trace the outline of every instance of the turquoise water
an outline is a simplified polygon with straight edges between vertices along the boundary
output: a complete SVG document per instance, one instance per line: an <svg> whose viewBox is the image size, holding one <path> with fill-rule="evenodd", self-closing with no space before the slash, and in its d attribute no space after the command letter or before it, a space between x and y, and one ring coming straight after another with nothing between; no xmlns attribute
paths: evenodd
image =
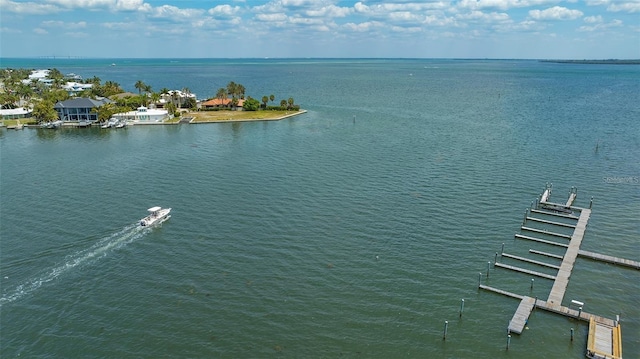
<svg viewBox="0 0 640 359"><path fill-rule="evenodd" d="M505 252L524 255L530 247L550 252L554 249L514 239L525 210L548 182L555 184L552 199L565 200L571 186L579 187L577 206L587 206L594 196L593 210L582 249L639 260L640 206L640 67L630 66L550 64L531 61L426 60L36 60L2 59L2 67L56 67L63 72L115 81L131 92L138 79L157 89L187 87L203 99L230 81L242 83L253 98L274 93L277 99L292 97L309 113L277 122L135 127L120 131L85 129L0 131L0 284L1 357L291 357L295 358L350 357L377 358L412 357L461 358L493 357L546 358L585 357L587 325L541 311L534 312L523 335L514 336L506 352L506 326L518 304L516 300L477 290L478 276L505 242ZM585 302L585 311L611 318L621 314L624 357L640 356L640 272L578 258L563 304L575 299ZM547 297L552 283L538 278L532 291L529 276L491 268L489 285L527 295ZM172 218L160 228L140 230L135 225L149 206L173 207ZM449 321L446 341L442 341L444 321ZM465 298L464 316L459 317L460 299ZM575 341L569 341L571 327L576 329Z"/></svg>

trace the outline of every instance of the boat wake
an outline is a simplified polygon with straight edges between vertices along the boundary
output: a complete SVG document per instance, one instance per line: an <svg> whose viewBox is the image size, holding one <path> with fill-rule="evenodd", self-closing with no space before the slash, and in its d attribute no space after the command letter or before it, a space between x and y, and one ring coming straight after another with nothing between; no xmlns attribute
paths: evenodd
<svg viewBox="0 0 640 359"><path fill-rule="evenodd" d="M53 268L44 271L34 277L19 285L15 289L5 292L0 300L0 307L5 304L13 302L35 291L45 284L52 281L68 272L72 269L84 264L98 260L104 257L114 250L120 248L141 238L150 231L136 223L124 228L117 232L98 240L95 244L88 248L79 251L66 257L63 263Z"/></svg>

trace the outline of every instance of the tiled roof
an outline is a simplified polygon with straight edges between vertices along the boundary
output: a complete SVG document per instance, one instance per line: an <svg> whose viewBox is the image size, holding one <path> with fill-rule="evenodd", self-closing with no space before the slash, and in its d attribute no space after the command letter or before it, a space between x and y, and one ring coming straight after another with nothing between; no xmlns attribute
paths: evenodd
<svg viewBox="0 0 640 359"><path fill-rule="evenodd" d="M54 108L92 108L101 106L106 103L111 101L107 99L99 100L95 100L88 98L74 98L76 99L65 100L67 101L57 102L54 106Z"/></svg>
<svg viewBox="0 0 640 359"><path fill-rule="evenodd" d="M201 105L206 107L209 106L228 106L231 102L232 100L228 98L224 99L215 98L210 100L209 100L202 103ZM239 99L238 101L238 105L236 106L240 107L244 104L244 99Z"/></svg>

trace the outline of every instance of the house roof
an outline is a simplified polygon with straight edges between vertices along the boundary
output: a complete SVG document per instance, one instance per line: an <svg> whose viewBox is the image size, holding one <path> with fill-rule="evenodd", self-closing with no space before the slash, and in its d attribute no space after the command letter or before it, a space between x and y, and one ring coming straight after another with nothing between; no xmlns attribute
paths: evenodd
<svg viewBox="0 0 640 359"><path fill-rule="evenodd" d="M96 100L88 98L74 98L76 99L65 100L67 101L57 102L53 107L57 109L66 108L92 108L102 106L103 104L111 102L109 99Z"/></svg>
<svg viewBox="0 0 640 359"><path fill-rule="evenodd" d="M230 104L232 100L228 98L224 99L215 98L204 102L200 105L205 106L226 106ZM240 107L244 105L243 104L245 100L243 99L238 99L238 105L236 106Z"/></svg>

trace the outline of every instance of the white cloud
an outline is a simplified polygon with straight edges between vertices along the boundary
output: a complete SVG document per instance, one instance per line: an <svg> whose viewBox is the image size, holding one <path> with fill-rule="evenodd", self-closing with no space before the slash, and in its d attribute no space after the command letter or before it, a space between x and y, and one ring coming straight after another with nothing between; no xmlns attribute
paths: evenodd
<svg viewBox="0 0 640 359"><path fill-rule="evenodd" d="M596 15L598 16L589 16L584 18L584 21L587 23L599 23L603 22L603 19L601 15Z"/></svg>
<svg viewBox="0 0 640 359"><path fill-rule="evenodd" d="M19 34L23 32L19 29L12 28L6 27L1 27L0 29L0 33L1 33Z"/></svg>
<svg viewBox="0 0 640 359"><path fill-rule="evenodd" d="M287 20L287 16L285 14L281 13L273 13L271 14L257 14L255 18L258 20L268 22L280 22L285 21Z"/></svg>
<svg viewBox="0 0 640 359"><path fill-rule="evenodd" d="M39 35L45 35L49 33L47 30L40 28L35 28L34 27L33 32Z"/></svg>
<svg viewBox="0 0 640 359"><path fill-rule="evenodd" d="M62 10L54 5L37 3L35 2L16 2L8 0L0 0L0 7L3 12L15 13L28 15L47 14L56 13Z"/></svg>
<svg viewBox="0 0 640 359"><path fill-rule="evenodd" d="M552 4L560 2L560 0L460 0L457 5L461 8L478 9L492 9L507 10L513 8L520 8L543 5Z"/></svg>
<svg viewBox="0 0 640 359"><path fill-rule="evenodd" d="M44 27L55 28L53 27L68 29L73 29L86 28L87 24L87 23L83 21L79 22L73 22L55 21L51 20L49 21L44 21L40 24Z"/></svg>
<svg viewBox="0 0 640 359"><path fill-rule="evenodd" d="M607 11L616 12L626 12L631 13L640 12L640 1L636 0L586 0L586 4L589 6L607 6Z"/></svg>
<svg viewBox="0 0 640 359"><path fill-rule="evenodd" d="M584 14L578 10L573 10L558 6L554 6L554 7L543 10L530 10L528 15L532 18L536 20L573 20L582 16Z"/></svg>
<svg viewBox="0 0 640 359"><path fill-rule="evenodd" d="M607 8L608 11L617 12L626 12L633 13L640 12L640 1L630 1L622 2L624 1L619 1L617 2L611 2L611 3Z"/></svg>
<svg viewBox="0 0 640 359"><path fill-rule="evenodd" d="M332 18L341 17L345 17L352 13L352 9L347 7L339 7L332 4L332 5L325 6L315 9L306 10L305 13L307 16L316 17L327 17Z"/></svg>
<svg viewBox="0 0 640 359"><path fill-rule="evenodd" d="M369 22L365 22L357 24L353 23L347 23L343 25L343 28L355 32L368 32L373 30L374 29L383 27L383 23L375 21L371 21Z"/></svg>
<svg viewBox="0 0 640 359"><path fill-rule="evenodd" d="M499 13L495 12L487 13L481 11L475 10L471 12L464 14L460 14L456 15L456 18L464 20L477 20L487 22L506 21L510 20L510 16L506 13Z"/></svg>
<svg viewBox="0 0 640 359"><path fill-rule="evenodd" d="M582 26L578 28L578 31L584 32L588 32L601 31L611 28L615 28L623 26L623 22L621 20L615 19L608 23L604 23L600 22L595 24L591 26Z"/></svg>
<svg viewBox="0 0 640 359"><path fill-rule="evenodd" d="M177 21L188 21L193 18L197 18L204 13L204 10L196 9L182 9L174 6L168 5L164 5L152 9L150 16L156 18L162 18L171 19Z"/></svg>
<svg viewBox="0 0 640 359"><path fill-rule="evenodd" d="M208 14L215 16L230 17L236 14L240 11L240 7L238 6L233 7L227 4L223 4L225 5L218 5L208 10Z"/></svg>
<svg viewBox="0 0 640 359"><path fill-rule="evenodd" d="M144 3L144 0L46 0L47 2L58 5L65 8L71 9L75 9L79 8L91 10L100 9L108 9L114 11L126 11L149 10L151 5Z"/></svg>

